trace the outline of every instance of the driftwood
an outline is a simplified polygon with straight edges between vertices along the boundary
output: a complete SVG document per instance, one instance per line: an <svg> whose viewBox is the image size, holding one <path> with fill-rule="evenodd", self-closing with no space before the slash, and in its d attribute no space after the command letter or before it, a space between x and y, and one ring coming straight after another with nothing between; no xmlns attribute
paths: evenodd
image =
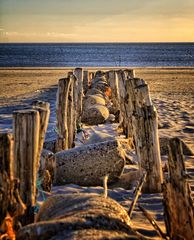
<svg viewBox="0 0 194 240"><path fill-rule="evenodd" d="M109 176L109 182L115 181L122 173L125 164L124 153L119 142L115 140L105 142L88 145L83 145L79 147L65 151L62 151L56 154L55 153L56 163L55 183L58 184L74 183L74 184L90 186L88 185L102 185L103 181L103 177L108 174Z"/></svg>
<svg viewBox="0 0 194 240"><path fill-rule="evenodd" d="M172 138L169 143L169 156L168 160L169 170L169 174L163 185L164 209L164 213L165 221L167 232L171 239L183 239L187 240L194 239L194 211L190 187L187 181L186 176L184 160L182 148L180 139L176 138Z"/></svg>
<svg viewBox="0 0 194 240"><path fill-rule="evenodd" d="M48 199L41 208L37 217L37 223L29 225L20 230L17 235L17 239L81 239L139 239L138 235L133 231L130 225L130 220L127 213L122 206L115 201L109 198L104 198L103 196L91 194L70 194L66 195L57 195Z"/></svg>
<svg viewBox="0 0 194 240"><path fill-rule="evenodd" d="M40 119L39 112L35 110L25 110L21 111L15 111L13 115L14 119L13 126L14 124L14 178L18 178L20 180L19 193L23 201L26 205L27 209L22 221L24 225L30 223L34 221L33 207L35 206L36 198L36 184L38 168L36 167L38 166L39 146Z"/></svg>
<svg viewBox="0 0 194 240"><path fill-rule="evenodd" d="M163 232L155 220L145 208L144 208L139 204L138 203L138 208L142 211L144 215L152 225L155 229L160 237L162 238L160 239L167 239L165 240L169 239L167 237Z"/></svg>
<svg viewBox="0 0 194 240"><path fill-rule="evenodd" d="M134 197L134 198L130 206L130 208L128 212L129 217L131 218L133 210L136 204L140 194L141 194L141 192L142 188L147 176L147 173L144 173L144 174L139 182L139 183L135 190Z"/></svg>

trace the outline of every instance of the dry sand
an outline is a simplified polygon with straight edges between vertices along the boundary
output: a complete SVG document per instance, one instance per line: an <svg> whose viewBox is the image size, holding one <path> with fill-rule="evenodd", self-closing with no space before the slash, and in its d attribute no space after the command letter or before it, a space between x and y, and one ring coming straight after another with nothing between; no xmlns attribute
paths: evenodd
<svg viewBox="0 0 194 240"><path fill-rule="evenodd" d="M160 136L177 136L184 140L194 151L194 76L194 67L186 67L180 68L135 68L136 72L136 76L145 79L149 84L153 101L158 111L159 119L161 128L159 131ZM51 113L47 138L51 136L55 125L55 99L58 79L65 76L66 68L25 68L21 69L17 68L5 69L0 68L0 130L11 129L12 125L12 115L13 110L22 108L30 103L33 99L42 99L51 103ZM156 219L164 230L162 199L160 194L143 194L139 201ZM156 233L151 225L145 219L140 211L136 208L132 217L132 221L135 228L139 229L145 236L156 239ZM132 190L125 190L121 188L116 188L109 191L109 196L115 199L128 209L132 199ZM68 185L65 187L53 188L53 193L91 192L102 193L103 189L99 187L82 188L76 185ZM194 176L194 157L186 157L186 164L188 173ZM192 189L194 192L194 185L192 180ZM163 160L167 159L164 155Z"/></svg>
<svg viewBox="0 0 194 240"><path fill-rule="evenodd" d="M157 108L161 126L160 134L164 136L176 136L180 137L194 149L194 107L193 103L194 97L194 67L184 67L174 68L135 68L136 76L145 79L148 83L150 87L152 98ZM58 82L58 79L64 77L68 68L0 68L0 107L19 105L28 103L28 99L33 98L45 98L46 101L55 97L56 86ZM1 113L6 113L6 108L0 109L0 125L1 123Z"/></svg>

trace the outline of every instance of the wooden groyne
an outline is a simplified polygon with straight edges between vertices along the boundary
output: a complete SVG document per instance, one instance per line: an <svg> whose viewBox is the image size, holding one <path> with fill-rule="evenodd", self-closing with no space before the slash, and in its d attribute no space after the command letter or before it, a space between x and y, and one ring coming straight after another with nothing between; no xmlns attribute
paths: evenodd
<svg viewBox="0 0 194 240"><path fill-rule="evenodd" d="M181 145L179 140L173 139L168 142L169 150L169 159L168 176L164 175L162 169L159 138L158 133L158 122L157 113L150 96L149 87L144 80L136 77L134 70L128 69L105 71L89 71L81 68L77 68L59 80L56 101L56 116L57 138L51 143L44 141L50 113L49 104L45 102L33 102L30 108L13 112L13 135L9 133L0 134L0 218L1 234L14 240L14 234L18 232L17 239L24 239L27 235L31 240L36 238L47 239L52 235L54 240L64 235L68 239L72 236L76 239L92 235L100 240L99 236L120 239L130 238L139 239L144 239L134 231L130 223L133 210L141 193L163 193L165 220L167 235L161 231L154 219L140 206L144 214L163 238L180 239L192 239L194 227L192 201L188 184L185 175L185 170ZM139 177L140 181L136 189L134 197L128 213L110 199L106 199L107 193L102 196L70 195L72 196L52 197L39 211L36 224L34 223L37 210L37 182L41 179L42 190L51 191L51 185L71 183L88 186L96 186L103 185L107 190L107 184L119 182L122 177L124 167L128 157L123 145L127 145L128 149L135 150L137 156ZM82 124L93 125L108 123L117 123L118 129L125 137L124 141L110 138L107 134L96 135L98 140L87 141L86 135L81 147L75 147L76 135L80 132L85 133ZM7 224L7 219L10 219L13 236L9 234L10 230ZM98 206L97 201L103 202ZM80 204L81 208L75 209ZM181 221L179 217L181 213Z"/></svg>

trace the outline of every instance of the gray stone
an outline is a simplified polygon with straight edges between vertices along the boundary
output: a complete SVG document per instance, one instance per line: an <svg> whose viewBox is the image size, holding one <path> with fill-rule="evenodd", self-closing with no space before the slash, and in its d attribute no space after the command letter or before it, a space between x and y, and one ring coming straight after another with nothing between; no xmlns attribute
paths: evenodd
<svg viewBox="0 0 194 240"><path fill-rule="evenodd" d="M106 103L104 98L102 96L96 95L86 95L88 96L84 97L83 102L83 111L88 109L90 107L97 104L102 105L106 106L105 105Z"/></svg>
<svg viewBox="0 0 194 240"><path fill-rule="evenodd" d="M99 104L98 104L91 106L92 107L86 109L82 112L81 121L86 124L91 125L95 125L104 123L108 118L109 116L109 111L107 107Z"/></svg>
<svg viewBox="0 0 194 240"><path fill-rule="evenodd" d="M64 151L59 152L55 154L56 164L55 180L55 184L62 184L72 183L84 186L91 186L102 185L104 176L109 175L108 182L114 182L121 175L125 164L125 154L119 142L115 140L93 144L87 145Z"/></svg>

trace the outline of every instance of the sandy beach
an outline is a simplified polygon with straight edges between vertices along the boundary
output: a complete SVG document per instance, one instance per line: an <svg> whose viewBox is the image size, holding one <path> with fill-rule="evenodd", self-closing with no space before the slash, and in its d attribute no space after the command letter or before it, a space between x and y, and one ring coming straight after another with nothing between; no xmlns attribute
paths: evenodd
<svg viewBox="0 0 194 240"><path fill-rule="evenodd" d="M167 68L135 68L136 77L143 78L149 85L151 93L152 99L157 108L161 127L160 131L160 135L165 136L176 136L182 138L194 150L194 122L193 124L194 116L194 107L193 103L194 97L194 67L171 67ZM10 114L10 109L14 110L17 106L26 105L31 100L29 99L40 98L46 101L54 101L58 80L63 77L64 77L66 72L74 68L0 68L0 128L3 128L2 123L3 114ZM93 68L89 68L87 69L96 70ZM9 106L13 106L10 108L5 108Z"/></svg>
<svg viewBox="0 0 194 240"><path fill-rule="evenodd" d="M149 85L152 99L157 109L159 120L159 136L180 137L190 148L194 153L194 67L170 67L168 68L135 68L136 77L143 78ZM11 130L12 126L12 112L17 109L20 109L30 104L33 100L38 99L50 102L51 106L51 115L49 123L47 138L50 137L55 126L55 100L58 80L66 75L64 74L71 69L63 68L0 68L0 131ZM160 194L143 194L140 199L140 203L154 216L163 230L164 230L162 198ZM135 209L132 220L134 227L139 230L142 234L150 238L157 239L157 235L153 228L138 209ZM85 187L81 188L77 185L70 184L65 187L53 188L53 194L66 193L80 193L78 192L103 193L102 187ZM128 210L133 195L131 190L125 190L121 188L116 188L109 191L109 196L118 201L123 206ZM193 177L194 171L194 157L188 156L185 161L188 173ZM192 190L194 191L193 178L191 182ZM161 158L166 161L166 155Z"/></svg>

